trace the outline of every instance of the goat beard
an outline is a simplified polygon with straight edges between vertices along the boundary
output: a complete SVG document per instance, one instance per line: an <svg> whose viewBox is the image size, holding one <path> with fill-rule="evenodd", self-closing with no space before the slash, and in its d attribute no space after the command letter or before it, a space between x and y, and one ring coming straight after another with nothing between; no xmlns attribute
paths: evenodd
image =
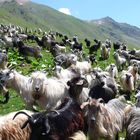
<svg viewBox="0 0 140 140"><path fill-rule="evenodd" d="M35 100L39 100L41 96L41 93L37 92L39 93L35 92L32 94L32 95Z"/></svg>

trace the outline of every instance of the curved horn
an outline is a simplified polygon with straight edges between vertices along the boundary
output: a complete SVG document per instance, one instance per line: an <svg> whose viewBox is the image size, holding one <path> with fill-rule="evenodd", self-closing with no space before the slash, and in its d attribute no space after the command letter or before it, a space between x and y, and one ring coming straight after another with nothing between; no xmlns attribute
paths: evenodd
<svg viewBox="0 0 140 140"><path fill-rule="evenodd" d="M46 119L45 122L45 127L46 131L45 129L46 133L47 135L50 131L51 127L50 127L48 119Z"/></svg>
<svg viewBox="0 0 140 140"><path fill-rule="evenodd" d="M57 115L61 115L60 114L57 110L51 110L51 112L55 112Z"/></svg>
<svg viewBox="0 0 140 140"><path fill-rule="evenodd" d="M79 107L82 109L84 109L88 104L89 106L89 101L87 102L81 103L83 104Z"/></svg>
<svg viewBox="0 0 140 140"><path fill-rule="evenodd" d="M25 112L21 111L19 112L18 112L14 115L13 120L14 120L17 115L22 114L26 115L28 118L33 118Z"/></svg>
<svg viewBox="0 0 140 140"><path fill-rule="evenodd" d="M29 120L26 120L21 127L21 129L24 129L27 125L29 122Z"/></svg>
<svg viewBox="0 0 140 140"><path fill-rule="evenodd" d="M99 98L98 101L100 103L105 103L103 99L101 98Z"/></svg>

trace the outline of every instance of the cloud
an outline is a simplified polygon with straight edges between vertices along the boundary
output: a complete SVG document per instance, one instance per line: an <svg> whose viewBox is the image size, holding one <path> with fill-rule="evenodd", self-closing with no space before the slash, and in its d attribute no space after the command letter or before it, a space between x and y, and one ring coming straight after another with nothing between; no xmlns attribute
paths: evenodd
<svg viewBox="0 0 140 140"><path fill-rule="evenodd" d="M71 15L70 9L66 8L61 8L57 11L59 11L65 14L70 15Z"/></svg>

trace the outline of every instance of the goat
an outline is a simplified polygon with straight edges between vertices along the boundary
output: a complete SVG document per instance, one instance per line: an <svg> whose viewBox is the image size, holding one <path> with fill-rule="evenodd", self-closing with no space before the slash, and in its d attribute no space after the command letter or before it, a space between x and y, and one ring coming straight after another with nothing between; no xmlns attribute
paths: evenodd
<svg viewBox="0 0 140 140"><path fill-rule="evenodd" d="M77 57L75 54L68 54L70 53L66 54L62 53L62 54L57 55L54 59L56 65L59 65L65 67L63 68L68 68L73 62L77 61L78 58Z"/></svg>
<svg viewBox="0 0 140 140"><path fill-rule="evenodd" d="M67 79L65 80L70 79L72 79L70 78L76 77L77 73L72 69L71 68L63 69L61 66L57 65L56 64L55 73L54 75L59 79Z"/></svg>
<svg viewBox="0 0 140 140"><path fill-rule="evenodd" d="M119 70L123 70L124 66L126 66L126 59L122 57L116 52L115 51L114 56L115 62L118 69Z"/></svg>
<svg viewBox="0 0 140 140"><path fill-rule="evenodd" d="M76 102L69 98L65 98L61 105L55 110L47 113L45 112L36 113L31 116L27 115L28 116L28 120L23 123L22 129L26 128L26 125L29 124L31 129L31 133L30 140L39 140L37 139L44 140L48 139L51 140L66 140L76 132L80 130L83 130L84 124L83 116L82 111L80 107ZM14 117L14 119L17 115L22 114L24 113L22 112L18 112Z"/></svg>
<svg viewBox="0 0 140 140"><path fill-rule="evenodd" d="M110 77L115 78L119 77L118 76L118 71L116 65L112 63L113 64L109 64L111 65L107 66L105 70L110 74Z"/></svg>
<svg viewBox="0 0 140 140"><path fill-rule="evenodd" d="M92 98L98 99L99 98L103 98L104 102L106 103L110 100L114 98L115 98L115 97L118 92L118 88L114 80L113 78L112 80L112 78L108 76L103 73L100 73L96 72L95 75L96 77L93 83L93 85L91 85L89 93L89 96Z"/></svg>
<svg viewBox="0 0 140 140"><path fill-rule="evenodd" d="M54 46L51 46L55 48L53 49L55 49L59 52L64 53L66 53L66 47L64 46L60 46L60 45L56 43Z"/></svg>
<svg viewBox="0 0 140 140"><path fill-rule="evenodd" d="M18 112L16 111L17 112L13 112L6 115L0 116L0 140L29 140L30 136L31 130L29 126L29 125L23 130L22 131L21 126L23 123L24 122L28 119L27 116L23 115L18 116L14 121L13 119L14 115ZM24 111L24 112L29 114L30 116L32 113L33 112L26 110L22 110L20 111Z"/></svg>
<svg viewBox="0 0 140 140"><path fill-rule="evenodd" d="M136 90L135 94L136 92L135 98L136 96L136 102L135 106L138 107L140 107L140 84L139 84L136 89Z"/></svg>
<svg viewBox="0 0 140 140"><path fill-rule="evenodd" d="M19 54L20 54L26 57L27 56L31 56L37 58L35 59L40 58L42 57L42 56L40 47L35 47L37 48L29 46L25 46L23 42L21 41L19 41L18 44L18 48Z"/></svg>
<svg viewBox="0 0 140 140"><path fill-rule="evenodd" d="M8 55L7 57L6 53L0 52L0 69L6 69L7 67L8 59Z"/></svg>
<svg viewBox="0 0 140 140"><path fill-rule="evenodd" d="M61 99L62 99L68 96L68 88L64 79L61 79L61 80L54 77L48 78L46 78L46 74L38 71L37 71L33 73L32 73L31 77L32 89L32 96L36 102L42 109L46 109L49 110L55 108L60 103Z"/></svg>
<svg viewBox="0 0 140 140"><path fill-rule="evenodd" d="M140 50L139 50L133 49L135 50L132 50L128 53L135 56L136 57L140 58Z"/></svg>
<svg viewBox="0 0 140 140"><path fill-rule="evenodd" d="M122 97L114 99L111 100L106 104L101 103L102 99L94 100L96 99L89 99L89 101L85 102L81 105L81 108L85 108L88 104L88 125L89 125L88 129L89 135L89 140L98 140L98 138L103 138L107 140L114 140L114 139L116 135L116 140L118 140L118 132L120 132L121 131L123 127L123 123L125 115L124 109L126 108L126 104L121 100L124 100L124 98Z"/></svg>
<svg viewBox="0 0 140 140"><path fill-rule="evenodd" d="M135 59L131 59L130 61L130 65L137 64L138 66L138 72L140 75L140 61Z"/></svg>
<svg viewBox="0 0 140 140"><path fill-rule="evenodd" d="M93 54L95 51L97 54L97 50L100 48L101 44L101 41L100 40L96 40L96 44L89 47L89 54Z"/></svg>
<svg viewBox="0 0 140 140"><path fill-rule="evenodd" d="M86 44L87 47L89 48L91 44L90 39L89 41L86 37L85 40L84 40Z"/></svg>
<svg viewBox="0 0 140 140"><path fill-rule="evenodd" d="M77 61L75 61L75 63L74 61L70 67L76 71L76 72L80 74L80 75L89 73L91 71L92 67L90 62L86 61L81 61L83 62Z"/></svg>
<svg viewBox="0 0 140 140"><path fill-rule="evenodd" d="M107 39L106 38L105 43L106 48L111 48L111 40Z"/></svg>
<svg viewBox="0 0 140 140"><path fill-rule="evenodd" d="M134 79L134 88L135 88L137 80L138 80L138 65L136 64L132 64L134 65L129 66L127 71L133 75Z"/></svg>
<svg viewBox="0 0 140 140"><path fill-rule="evenodd" d="M113 43L113 45L114 51L118 50L119 48L120 50L121 44L120 42L115 42L117 43Z"/></svg>
<svg viewBox="0 0 140 140"><path fill-rule="evenodd" d="M80 105L87 100L89 96L88 97L89 89L87 88L88 86L88 82L85 78L81 77L77 76L79 77L75 77L68 81L67 84L69 87L69 94L71 98L77 101Z"/></svg>
<svg viewBox="0 0 140 140"><path fill-rule="evenodd" d="M21 98L25 103L28 109L33 109L34 100L31 95L30 92L31 94L31 82L30 77L25 76L21 74L15 70L6 69L0 72L0 78L1 84L7 88L11 88L14 89Z"/></svg>
<svg viewBox="0 0 140 140"><path fill-rule="evenodd" d="M126 132L126 136L125 140L139 140L140 138L140 124L139 126L140 120L140 108L138 107L133 107L130 112L129 115L126 116L125 123Z"/></svg>
<svg viewBox="0 0 140 140"><path fill-rule="evenodd" d="M102 44L101 47L101 59L104 60L108 59L110 55L110 48L107 48L105 44Z"/></svg>
<svg viewBox="0 0 140 140"><path fill-rule="evenodd" d="M134 92L134 78L132 74L124 70L123 70L121 74L120 75L120 81L122 88L124 92L127 96L127 99L130 99L130 95L133 90Z"/></svg>

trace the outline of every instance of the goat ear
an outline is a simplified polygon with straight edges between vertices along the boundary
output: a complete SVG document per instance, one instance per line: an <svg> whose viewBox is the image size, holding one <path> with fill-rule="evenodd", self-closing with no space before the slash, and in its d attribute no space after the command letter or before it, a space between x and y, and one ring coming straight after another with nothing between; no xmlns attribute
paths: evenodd
<svg viewBox="0 0 140 140"><path fill-rule="evenodd" d="M85 79L83 79L83 87L88 87L89 85L88 81Z"/></svg>
<svg viewBox="0 0 140 140"><path fill-rule="evenodd" d="M86 102L82 103L83 104L79 107L82 109L84 109L88 104L89 106L89 102Z"/></svg>
<svg viewBox="0 0 140 140"><path fill-rule="evenodd" d="M32 83L33 79L31 78L30 77L29 82Z"/></svg>
<svg viewBox="0 0 140 140"><path fill-rule="evenodd" d="M76 85L80 85L84 87L88 87L88 83L86 79L85 78L81 78L76 84Z"/></svg>

